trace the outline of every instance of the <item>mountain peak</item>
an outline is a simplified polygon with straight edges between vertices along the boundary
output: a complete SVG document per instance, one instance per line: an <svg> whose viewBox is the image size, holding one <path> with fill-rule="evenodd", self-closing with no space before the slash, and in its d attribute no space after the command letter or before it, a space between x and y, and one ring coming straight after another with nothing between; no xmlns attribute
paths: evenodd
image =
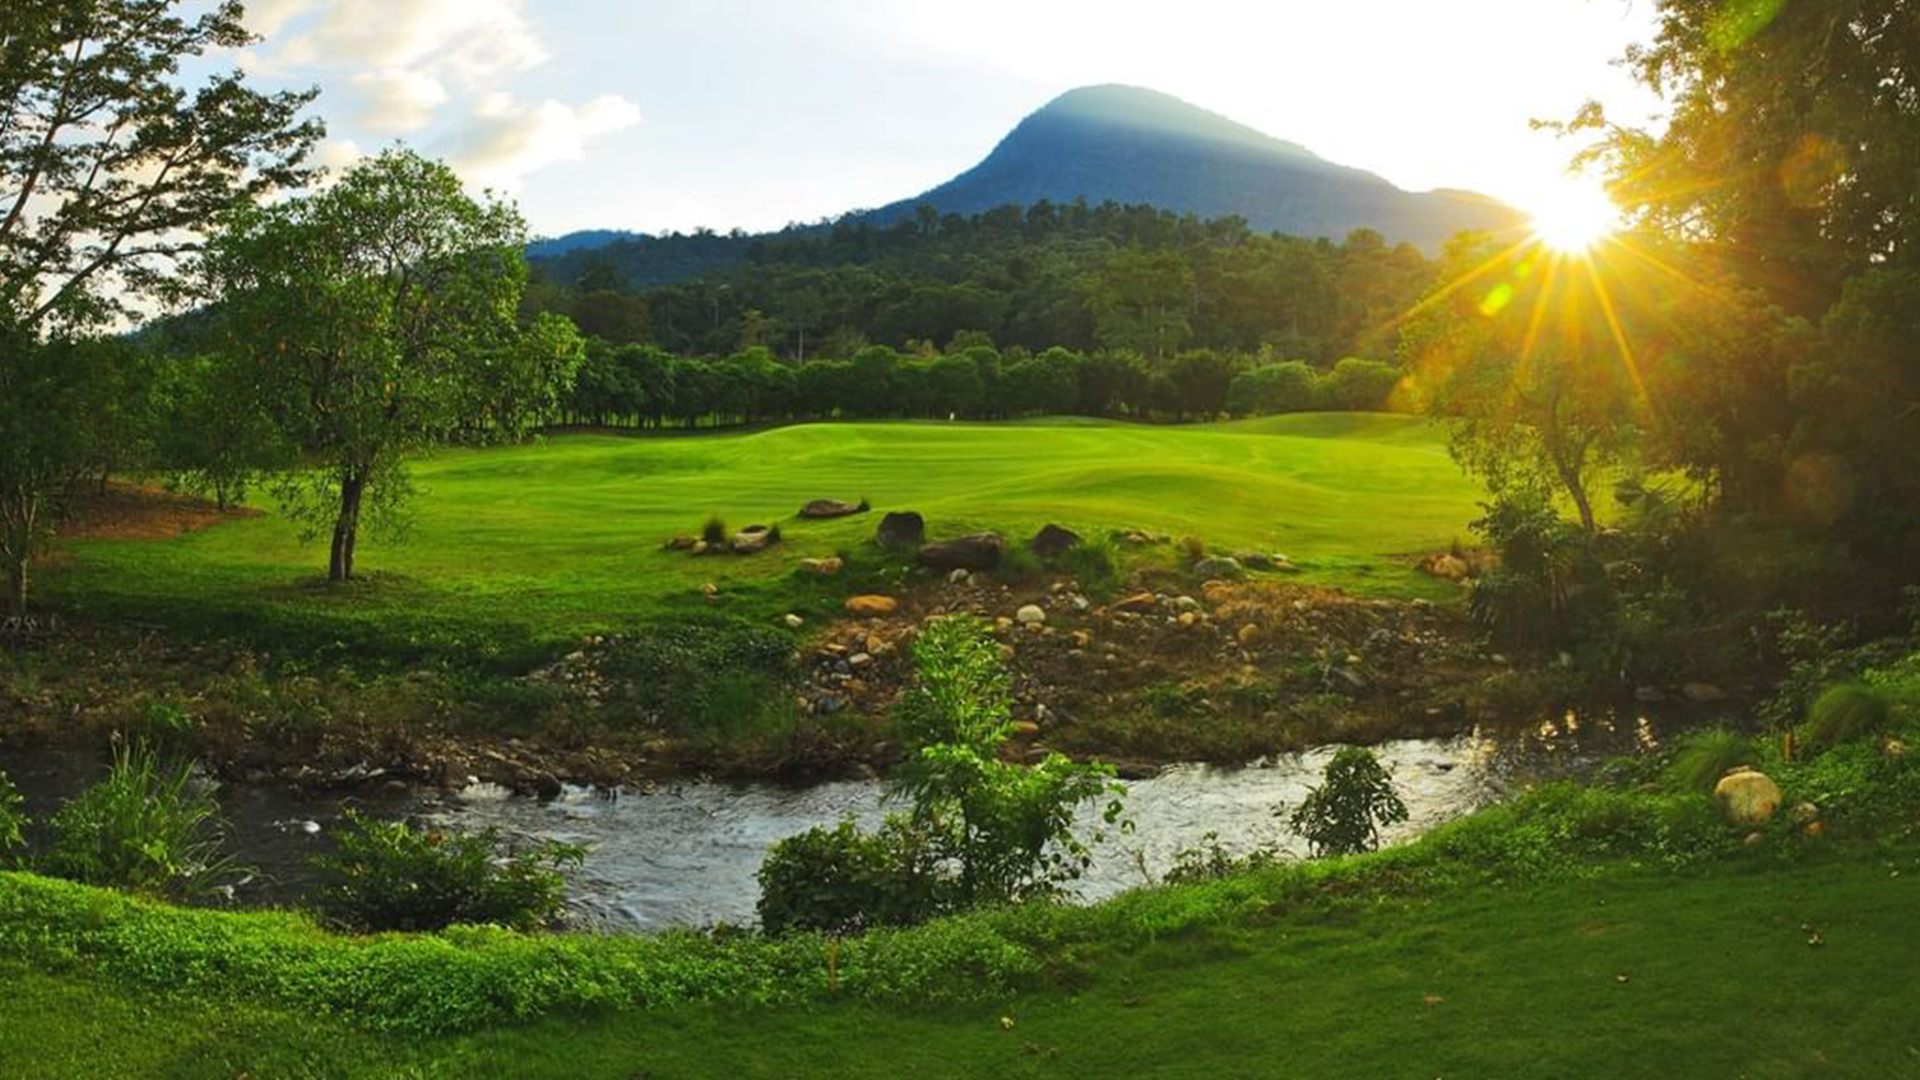
<svg viewBox="0 0 1920 1080"><path fill-rule="evenodd" d="M1362 226L1433 251L1461 229L1502 229L1516 224L1519 215L1493 200L1463 192L1408 193L1375 174L1325 160L1305 148L1162 92L1121 83L1069 89L1025 118L975 167L922 195L872 212L879 221L898 220L925 202L946 213L973 214L1010 204L1101 202L1148 205L1207 218L1238 216L1258 230L1337 239Z"/></svg>

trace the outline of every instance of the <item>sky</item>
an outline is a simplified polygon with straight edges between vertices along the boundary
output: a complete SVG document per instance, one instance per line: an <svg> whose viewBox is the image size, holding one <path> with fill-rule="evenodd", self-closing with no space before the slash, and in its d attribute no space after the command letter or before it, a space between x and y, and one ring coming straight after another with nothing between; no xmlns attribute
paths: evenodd
<svg viewBox="0 0 1920 1080"><path fill-rule="evenodd" d="M330 129L320 157L334 167L398 141L450 162L474 188L491 187L516 199L536 235L584 229L762 231L917 195L976 163L1024 116L1074 86L1116 81L1161 90L1415 191L1448 186L1485 192L1525 208L1559 185L1569 147L1527 125L1530 118L1565 118L1590 97L1623 121L1654 122L1660 105L1613 63L1629 43L1649 38L1652 0L1182 0L1178 3L1054 0L250 0L247 21L264 40L233 58L263 87L320 87L316 110Z"/></svg>

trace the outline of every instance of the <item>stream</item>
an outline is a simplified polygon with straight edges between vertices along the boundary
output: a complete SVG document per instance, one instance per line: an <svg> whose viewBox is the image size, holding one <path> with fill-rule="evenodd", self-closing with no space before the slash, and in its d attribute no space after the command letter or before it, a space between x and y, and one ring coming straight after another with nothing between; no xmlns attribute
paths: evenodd
<svg viewBox="0 0 1920 1080"><path fill-rule="evenodd" d="M685 779L614 792L572 787L545 803L481 783L454 794L415 790L305 796L276 787L228 785L219 790L232 848L256 873L235 894L246 906L310 903L318 882L308 860L331 847L327 834L347 809L465 829L495 828L512 841L555 839L590 847L584 866L569 874L569 924L583 928L627 932L755 921L756 872L769 845L793 834L848 817L872 826L890 809L878 780L837 781L798 787ZM1298 803L1335 750L1326 747L1231 768L1178 764L1151 778L1126 782L1125 811L1136 827L1129 834L1100 824L1097 806L1083 814L1083 838L1103 832L1091 846L1094 864L1073 890L1082 902L1105 898L1164 874L1182 850L1199 846L1210 831L1235 854L1270 844L1291 855L1304 855L1304 845L1286 831L1275 807ZM1570 715L1529 728L1476 731L1453 738L1393 741L1375 748L1410 812L1409 820L1386 831L1386 843L1401 841L1540 781L1584 775L1605 759L1657 747L1667 729L1647 716ZM37 752L0 760L39 817L99 775L101 765L69 753Z"/></svg>

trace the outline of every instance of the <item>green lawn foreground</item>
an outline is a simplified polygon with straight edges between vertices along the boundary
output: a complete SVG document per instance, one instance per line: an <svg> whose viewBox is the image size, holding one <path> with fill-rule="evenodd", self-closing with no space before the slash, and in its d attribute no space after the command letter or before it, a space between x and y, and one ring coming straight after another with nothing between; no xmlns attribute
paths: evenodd
<svg viewBox="0 0 1920 1080"><path fill-rule="evenodd" d="M524 447L445 451L417 460L411 524L403 541L364 538L358 567L369 579L351 590L321 588L325 545L300 543L295 524L272 513L164 541L86 541L41 580L50 600L76 613L270 638L274 626L299 628L285 640L304 647L331 634L402 642L425 634L458 648L461 637L509 634L556 643L701 603L698 590L708 581L749 598L737 607L768 617L794 598L785 583L800 558L856 549L871 536L878 513L833 521L798 521L798 506L815 497L870 498L878 510L915 509L926 515L933 538L992 528L1018 541L1051 520L1093 535L1131 527L1178 537L1194 533L1219 548L1285 552L1303 567L1302 580L1394 595L1450 596L1446 585L1416 574L1406 556L1443 547L1466 534L1479 491L1448 458L1439 432L1415 417L1334 412L1182 427L1095 422L806 424L751 432L643 437L562 433ZM716 512L732 527L779 522L787 542L758 557L696 559L660 548L671 535L696 532Z"/></svg>
<svg viewBox="0 0 1920 1080"><path fill-rule="evenodd" d="M764 1008L689 1007L542 1021L441 1039L376 1035L318 1017L125 990L72 972L48 975L0 963L0 1075L14 1080L104 1076L135 1078L484 1077L672 1080L676 1078L941 1077L1746 1078L1920 1076L1920 852L1910 847L1825 854L1786 868L1731 862L1700 872L1611 871L1593 878L1404 901L1179 936L1132 952L1088 954L1073 985L978 1005L922 1008L849 1004Z"/></svg>

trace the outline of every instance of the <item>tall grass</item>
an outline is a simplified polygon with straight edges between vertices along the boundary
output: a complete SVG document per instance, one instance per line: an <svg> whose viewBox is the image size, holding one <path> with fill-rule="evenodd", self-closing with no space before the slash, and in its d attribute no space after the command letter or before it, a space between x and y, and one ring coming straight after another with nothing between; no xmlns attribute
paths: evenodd
<svg viewBox="0 0 1920 1080"><path fill-rule="evenodd" d="M54 841L37 866L42 872L87 884L117 887L169 898L208 895L240 874L240 867L221 851L223 834L214 797L195 783L190 760L165 758L147 742L117 744L109 776L60 808L49 821Z"/></svg>
<svg viewBox="0 0 1920 1080"><path fill-rule="evenodd" d="M1743 734L1723 727L1691 732L1682 739L1662 775L1667 787L1677 791L1711 791L1721 778L1736 767L1759 764L1759 755L1756 745Z"/></svg>
<svg viewBox="0 0 1920 1080"><path fill-rule="evenodd" d="M1830 748L1868 735L1885 726L1889 716L1889 701L1882 691L1862 683L1850 682L1832 686L1820 694L1810 707L1803 734L1805 743L1816 750Z"/></svg>

